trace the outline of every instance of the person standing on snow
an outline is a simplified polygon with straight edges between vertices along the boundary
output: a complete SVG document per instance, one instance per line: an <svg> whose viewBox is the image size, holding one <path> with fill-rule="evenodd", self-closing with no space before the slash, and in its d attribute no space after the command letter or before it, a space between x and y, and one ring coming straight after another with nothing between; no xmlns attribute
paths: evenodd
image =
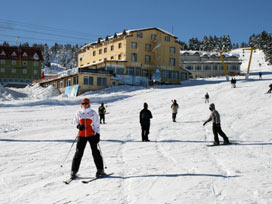
<svg viewBox="0 0 272 204"><path fill-rule="evenodd" d="M104 106L104 103L101 103L101 105L98 109L99 114L100 118L100 124L102 124L102 120L103 120L103 124L105 124L105 116L106 110Z"/></svg>
<svg viewBox="0 0 272 204"><path fill-rule="evenodd" d="M262 79L262 72L259 72L259 79Z"/></svg>
<svg viewBox="0 0 272 204"><path fill-rule="evenodd" d="M144 103L144 109L141 110L140 115L140 121L142 132L142 141L151 141L148 138L150 127L150 119L153 117L151 112L152 111L148 110L148 104L146 103Z"/></svg>
<svg viewBox="0 0 272 204"><path fill-rule="evenodd" d="M272 82L269 86L269 91L268 89L267 94L270 93L271 93L272 89Z"/></svg>
<svg viewBox="0 0 272 204"><path fill-rule="evenodd" d="M179 105L178 105L176 100L173 100L175 101L171 101L173 102L171 106L172 112L172 118L173 122L176 122L176 116L178 111Z"/></svg>
<svg viewBox="0 0 272 204"><path fill-rule="evenodd" d="M205 95L205 103L209 103L209 96L208 91Z"/></svg>
<svg viewBox="0 0 272 204"><path fill-rule="evenodd" d="M213 129L214 139L214 145L218 145L220 144L219 142L218 133L224 139L224 143L222 144L229 144L229 140L228 138L222 130L221 127L220 120L220 116L217 110L215 110L215 106L212 102L212 104L210 104L209 108L211 112L211 114L208 120L203 123L203 126L207 125L205 124L211 121L213 122L212 131Z"/></svg>
<svg viewBox="0 0 272 204"><path fill-rule="evenodd" d="M76 115L74 119L74 123L78 126L75 126L79 129L78 134L77 141L76 150L75 154L73 158L71 170L71 179L75 179L80 166L81 161L87 141L90 144L94 161L95 164L97 169L96 176L97 177L99 177L105 175L103 161L100 151L98 149L97 144L99 143L100 139L100 126L97 113L93 110L90 107L90 100L87 98L83 98L81 102L80 110L76 113Z"/></svg>

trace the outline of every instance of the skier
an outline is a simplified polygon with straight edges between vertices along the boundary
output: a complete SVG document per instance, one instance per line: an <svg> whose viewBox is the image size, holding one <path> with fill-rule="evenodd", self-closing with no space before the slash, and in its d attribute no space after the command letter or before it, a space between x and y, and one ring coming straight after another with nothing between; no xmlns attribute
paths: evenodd
<svg viewBox="0 0 272 204"><path fill-rule="evenodd" d="M262 72L259 72L259 79L262 79Z"/></svg>
<svg viewBox="0 0 272 204"><path fill-rule="evenodd" d="M231 79L231 84L232 88L236 88L236 79L234 78Z"/></svg>
<svg viewBox="0 0 272 204"><path fill-rule="evenodd" d="M222 130L221 128L220 121L220 116L217 110L215 110L215 106L212 102L212 104L210 104L209 108L211 112L211 114L208 120L206 120L203 124L203 126L207 125L205 124L211 121L213 122L212 131L213 129L214 139L214 145L219 145L220 143L219 144L218 133L224 139L224 143L222 144L229 144L229 140L228 138Z"/></svg>
<svg viewBox="0 0 272 204"><path fill-rule="evenodd" d="M176 100L173 100L175 101L171 101L173 102L171 106L172 112L172 118L173 122L176 122L176 116L178 111L179 105L178 105Z"/></svg>
<svg viewBox="0 0 272 204"><path fill-rule="evenodd" d="M269 86L269 91L268 89L267 94L270 93L271 93L272 89L272 82Z"/></svg>
<svg viewBox="0 0 272 204"><path fill-rule="evenodd" d="M236 88L236 79L234 77L233 82L234 88Z"/></svg>
<svg viewBox="0 0 272 204"><path fill-rule="evenodd" d="M208 91L205 95L205 103L209 103L209 96Z"/></svg>
<svg viewBox="0 0 272 204"><path fill-rule="evenodd" d="M148 110L148 104L146 103L144 103L144 109L141 110L140 115L140 121L142 132L142 141L151 141L148 138L149 131L150 127L150 119L152 118L152 114L150 110Z"/></svg>
<svg viewBox="0 0 272 204"><path fill-rule="evenodd" d="M104 124L105 124L105 116L106 110L104 106L104 103L101 103L101 105L98 109L99 114L100 118L100 124L102 124L102 119Z"/></svg>
<svg viewBox="0 0 272 204"><path fill-rule="evenodd" d="M76 113L76 115L74 119L74 123L77 124L77 128L79 129L78 133L76 151L72 162L71 173L71 179L75 179L77 177L76 175L79 169L84 150L87 142L89 142L91 147L93 158L97 169L96 176L97 178L105 175L103 161L101 154L97 147L98 142L99 144L100 138L100 125L98 120L98 116L96 112L90 108L90 100L87 98L83 98L81 102L80 110Z"/></svg>

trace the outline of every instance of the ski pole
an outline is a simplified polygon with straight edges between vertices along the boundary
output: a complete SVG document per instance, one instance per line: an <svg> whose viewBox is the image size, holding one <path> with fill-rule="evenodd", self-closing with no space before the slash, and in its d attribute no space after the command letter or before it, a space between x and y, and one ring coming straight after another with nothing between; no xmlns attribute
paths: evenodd
<svg viewBox="0 0 272 204"><path fill-rule="evenodd" d="M107 167L103 157L102 151L100 146L99 143L97 144L102 158L103 164L105 169L107 169Z"/></svg>
<svg viewBox="0 0 272 204"><path fill-rule="evenodd" d="M72 144L66 156L62 162L61 163L60 167L63 167L63 165L69 154L74 144L78 137L78 135L77 135Z"/></svg>

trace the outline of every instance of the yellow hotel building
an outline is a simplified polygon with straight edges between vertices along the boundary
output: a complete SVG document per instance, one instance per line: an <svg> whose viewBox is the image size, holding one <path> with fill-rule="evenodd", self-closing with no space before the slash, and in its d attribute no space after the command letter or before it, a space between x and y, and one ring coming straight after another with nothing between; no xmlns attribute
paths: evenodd
<svg viewBox="0 0 272 204"><path fill-rule="evenodd" d="M180 81L188 79L188 72L187 72L179 67L180 51L180 44L177 40L177 37L168 32L158 28L145 28L147 29L126 30L122 33L115 33L114 36L108 37L108 35L105 39L99 38L97 42L92 43L82 46L78 54L78 67L79 69L83 68L109 71L112 74L117 78L120 84L146 85L156 82L164 84L179 84Z"/></svg>

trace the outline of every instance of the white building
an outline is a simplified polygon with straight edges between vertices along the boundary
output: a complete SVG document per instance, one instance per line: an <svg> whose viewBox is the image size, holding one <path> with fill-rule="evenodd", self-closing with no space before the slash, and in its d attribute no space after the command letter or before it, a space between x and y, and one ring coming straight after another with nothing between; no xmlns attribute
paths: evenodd
<svg viewBox="0 0 272 204"><path fill-rule="evenodd" d="M216 52L194 51L180 51L180 67L191 72L193 78L203 78L208 77L221 76L225 75L223 66L222 61L220 58L220 54ZM241 62L238 57L240 57L236 55L223 53L223 59L226 66L226 74L232 76L240 74L240 68Z"/></svg>

